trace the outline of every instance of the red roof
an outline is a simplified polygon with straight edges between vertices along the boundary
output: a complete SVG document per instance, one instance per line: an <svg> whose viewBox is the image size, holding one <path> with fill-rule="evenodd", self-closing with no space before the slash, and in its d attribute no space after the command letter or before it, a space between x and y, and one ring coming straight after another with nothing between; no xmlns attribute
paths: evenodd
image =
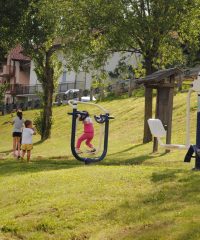
<svg viewBox="0 0 200 240"><path fill-rule="evenodd" d="M28 61L32 60L28 57L24 55L23 54L23 48L19 45L17 46L13 49L11 50L10 55L10 56L12 60L16 60L21 61L19 60L24 61Z"/></svg>

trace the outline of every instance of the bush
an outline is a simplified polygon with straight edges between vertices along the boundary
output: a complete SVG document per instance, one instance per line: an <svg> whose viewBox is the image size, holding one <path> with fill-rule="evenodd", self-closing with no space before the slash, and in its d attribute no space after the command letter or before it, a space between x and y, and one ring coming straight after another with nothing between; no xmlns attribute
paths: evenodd
<svg viewBox="0 0 200 240"><path fill-rule="evenodd" d="M42 135L42 133L44 128L43 121L43 111L39 111L41 112L35 114L35 117L33 121L33 125L35 126L37 132L41 137ZM51 119L51 125L53 125L53 119Z"/></svg>
<svg viewBox="0 0 200 240"><path fill-rule="evenodd" d="M43 113L41 110L38 114L37 112L33 121L34 127L35 125L36 130L39 135L42 135L43 125Z"/></svg>

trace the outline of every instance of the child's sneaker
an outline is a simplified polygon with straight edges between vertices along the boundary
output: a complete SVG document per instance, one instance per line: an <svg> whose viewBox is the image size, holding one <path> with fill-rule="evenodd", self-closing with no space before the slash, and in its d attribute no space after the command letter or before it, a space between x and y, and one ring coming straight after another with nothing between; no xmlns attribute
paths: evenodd
<svg viewBox="0 0 200 240"><path fill-rule="evenodd" d="M76 148L75 150L77 154L79 154L83 153L80 149Z"/></svg>
<svg viewBox="0 0 200 240"><path fill-rule="evenodd" d="M95 153L96 151L96 149L94 147L91 151L90 149L90 153Z"/></svg>

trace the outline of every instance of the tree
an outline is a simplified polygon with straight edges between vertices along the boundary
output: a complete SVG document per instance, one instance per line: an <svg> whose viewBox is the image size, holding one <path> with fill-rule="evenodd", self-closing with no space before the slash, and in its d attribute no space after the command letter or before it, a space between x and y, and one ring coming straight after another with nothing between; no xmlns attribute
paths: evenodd
<svg viewBox="0 0 200 240"><path fill-rule="evenodd" d="M0 60L3 59L9 50L16 45L19 38L18 34L21 27L21 21L26 10L28 5L28 1L26 0L10 0L8 1L0 0L0 20L1 18L0 25Z"/></svg>
<svg viewBox="0 0 200 240"><path fill-rule="evenodd" d="M97 1L87 0L82 6L87 15L88 21L91 27L96 34L93 39L94 52L96 49L96 54L100 56L104 54L107 55L113 52L123 52L140 53L143 57L143 67L145 68L147 76L148 75L161 68L168 66L176 65L184 62L181 46L183 38L179 35L183 26L186 25L188 17L194 18L194 16L190 16L197 0L167 0L119 0L111 1L95 0ZM146 119L145 118L144 129L145 127L143 142L145 143L151 141L152 138L148 126ZM150 97L148 101L152 102L152 90L147 90L145 95ZM152 112L147 109L151 109L146 105L145 107L148 112L148 118L152 118Z"/></svg>
<svg viewBox="0 0 200 240"><path fill-rule="evenodd" d="M97 1L88 0L86 1L81 1L82 13L87 16L88 26L92 33L93 40L91 45L98 55L109 54L116 51L135 53L136 52L142 54L144 60L143 65L146 70L146 74L150 74L160 68L164 67L168 64L173 64L173 62L166 53L169 52L170 47L174 51L169 55L173 55L172 60L181 47L183 38L179 35L183 29L183 24L186 31L188 31L192 25L188 23L193 22L197 15L194 15L194 8L198 10L198 0L179 0L175 1L171 0L121 0L111 1L95 0ZM180 56L179 62L183 61ZM173 61L177 64L177 60Z"/></svg>
<svg viewBox="0 0 200 240"><path fill-rule="evenodd" d="M41 139L45 140L50 137L52 121L52 105L54 89L54 81L56 81L58 76L57 76L61 66L58 60L58 56L54 53L61 48L60 40L56 37L60 29L60 16L58 13L58 8L56 3L53 7L53 1L39 0L30 1L28 10L23 20L23 30L21 38L21 44L26 54L31 57L35 64L35 70L38 80L41 82L43 90L43 111L41 115L42 119L41 120Z"/></svg>
<svg viewBox="0 0 200 240"><path fill-rule="evenodd" d="M196 0L194 5L187 15L184 19L183 23L178 33L179 38L181 41L181 45L186 61L186 65L189 66L193 66L200 63L200 1Z"/></svg>
<svg viewBox="0 0 200 240"><path fill-rule="evenodd" d="M35 71L39 81L42 85L43 91L43 110L41 115L41 139L45 140L50 137L51 133L52 117L52 107L53 95L55 88L55 83L60 75L62 64L59 58L65 53L67 57L66 63L68 68L78 69L79 63L83 60L82 53L82 47L85 43L85 37L79 37L85 35L84 31L81 31L81 27L82 22L80 16L80 12L76 12L76 5L71 1L59 0L61 1L47 0L33 0L29 2L29 7L23 21L23 32L21 38L21 44L26 54L31 57L35 64Z"/></svg>
<svg viewBox="0 0 200 240"><path fill-rule="evenodd" d="M184 19L193 6L193 0L136 0L122 0L108 1L100 0L66 1L62 0L58 1L48 0L31 0L29 3L29 8L24 20L22 40L22 45L31 58L35 61L37 76L43 87L44 94L43 98L44 102L42 124L43 122L42 140L47 139L50 135L52 112L52 98L54 90L54 84L61 66L58 57L58 51L64 51L67 57L67 67L77 70L81 65L91 63L96 67L102 66L102 64L111 53L119 51L124 52L138 53L142 54L144 60L143 65L146 70L146 74L149 74L160 68L169 64L168 57L166 53L170 47L174 47L172 51L178 50L179 45L175 46L179 39L176 35L181 26ZM148 135L144 142L150 141L151 137L148 132ZM169 63L173 65L173 60Z"/></svg>
<svg viewBox="0 0 200 240"><path fill-rule="evenodd" d="M8 89L8 84L6 83L1 83L0 86L0 105L4 103L4 99L6 90Z"/></svg>

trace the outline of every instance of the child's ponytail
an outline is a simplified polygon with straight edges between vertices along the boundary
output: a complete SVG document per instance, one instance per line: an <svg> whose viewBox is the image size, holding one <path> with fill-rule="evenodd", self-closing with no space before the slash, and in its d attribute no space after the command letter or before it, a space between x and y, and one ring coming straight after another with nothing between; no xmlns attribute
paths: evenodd
<svg viewBox="0 0 200 240"><path fill-rule="evenodd" d="M79 119L80 121L84 121L88 116L89 118L89 113L86 111L82 111L82 113Z"/></svg>
<svg viewBox="0 0 200 240"><path fill-rule="evenodd" d="M23 117L22 111L17 111L17 116L18 116L21 121L22 119L22 115Z"/></svg>

